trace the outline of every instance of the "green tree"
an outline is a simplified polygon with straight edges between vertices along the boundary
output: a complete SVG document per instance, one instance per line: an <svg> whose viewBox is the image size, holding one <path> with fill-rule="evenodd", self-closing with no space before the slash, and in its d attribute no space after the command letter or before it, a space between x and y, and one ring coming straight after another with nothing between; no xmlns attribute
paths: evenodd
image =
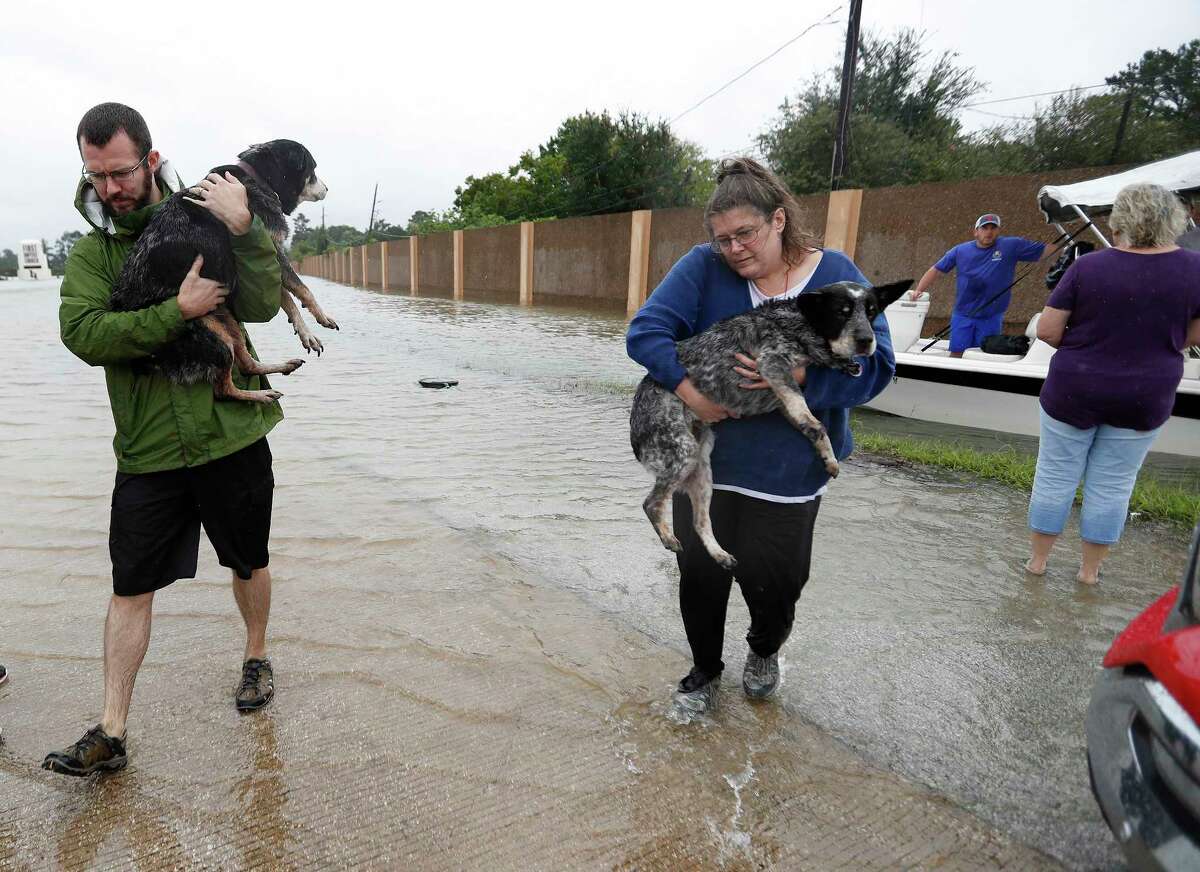
<svg viewBox="0 0 1200 872"><path fill-rule="evenodd" d="M16 253L13 250L5 248L0 255L0 275L7 276L15 276L17 272L18 260Z"/></svg>
<svg viewBox="0 0 1200 872"><path fill-rule="evenodd" d="M323 252L320 244L323 228L315 228L308 217L302 213L296 213L293 219L293 228L288 247L291 257L297 259Z"/></svg>
<svg viewBox="0 0 1200 872"><path fill-rule="evenodd" d="M1192 40L1172 52L1162 48L1145 52L1140 60L1106 79L1113 92L1086 95L1076 90L1054 97L1049 106L1024 123L1016 124L1002 133L1006 144L1017 149L1024 172L1119 163L1142 163L1167 157L1200 146L1200 40Z"/></svg>
<svg viewBox="0 0 1200 872"><path fill-rule="evenodd" d="M441 212L420 210L414 212L405 229L405 235L424 235L455 230L495 226L512 222L501 216L483 212L476 204L469 204L466 208L461 210L456 207Z"/></svg>
<svg viewBox="0 0 1200 872"><path fill-rule="evenodd" d="M1140 60L1114 75L1106 78L1106 82L1119 92L1132 96L1137 114L1146 119L1152 118L1167 122L1178 131L1179 136L1191 144L1200 143L1200 38L1183 44L1174 52L1164 49L1157 49L1145 52Z"/></svg>
<svg viewBox="0 0 1200 872"><path fill-rule="evenodd" d="M599 113L588 112L565 119L552 137L535 151L526 151L510 169L480 177L470 176L457 190L452 212L471 220L492 220L496 217L509 221L572 216L697 204L707 196L712 168L697 146L675 136L666 121L652 121L638 113L624 112L614 117L606 111Z"/></svg>
<svg viewBox="0 0 1200 872"><path fill-rule="evenodd" d="M862 38L851 109L849 175L842 181L848 187L867 187L961 178L979 165L973 141L962 136L956 110L984 87L971 68L957 65L955 53L945 52L931 60L924 33L906 28L887 38L869 32ZM796 194L828 190L840 83L840 68L833 68L813 78L793 99L787 99L758 141L769 162Z"/></svg>
<svg viewBox="0 0 1200 872"><path fill-rule="evenodd" d="M78 240L82 238L83 232L73 230L64 232L54 243L48 243L43 239L43 246L45 250L48 264L53 274L60 275L64 273L66 261L71 249Z"/></svg>
<svg viewBox="0 0 1200 872"><path fill-rule="evenodd" d="M1125 98L1123 94L1094 94L1086 97L1078 91L1055 97L1047 109L1037 114L1031 121L1012 130L1007 138L1021 148L1025 172L1088 166L1102 166L1114 162L1139 163L1159 159L1185 150L1188 146L1184 125L1175 120L1147 114L1130 115L1119 152L1114 153Z"/></svg>

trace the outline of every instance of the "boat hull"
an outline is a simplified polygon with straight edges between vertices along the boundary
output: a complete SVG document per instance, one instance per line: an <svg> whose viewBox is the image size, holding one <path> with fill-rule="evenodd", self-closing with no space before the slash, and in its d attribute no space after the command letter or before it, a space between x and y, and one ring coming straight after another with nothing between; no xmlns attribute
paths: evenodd
<svg viewBox="0 0 1200 872"><path fill-rule="evenodd" d="M996 372L997 367L1012 370L1031 369L1012 364L989 365L941 357L919 361L917 354L897 354L897 373L893 382L884 392L867 404L869 408L907 418L1030 436L1039 436L1038 396L1044 379L1044 367L1041 373ZM1194 391L1181 387L1176 399L1175 412L1152 446L1155 452L1200 458L1200 387L1199 383Z"/></svg>

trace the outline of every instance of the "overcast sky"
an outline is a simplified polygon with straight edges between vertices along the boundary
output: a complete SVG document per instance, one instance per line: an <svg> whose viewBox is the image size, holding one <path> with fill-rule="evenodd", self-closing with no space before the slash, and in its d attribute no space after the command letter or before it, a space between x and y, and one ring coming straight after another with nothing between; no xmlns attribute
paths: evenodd
<svg viewBox="0 0 1200 872"><path fill-rule="evenodd" d="M56 238L67 229L87 229L70 202L81 163L72 138L82 112L109 99L134 105L148 121L156 146L191 182L252 143L274 138L294 138L309 146L331 191L325 202L300 209L317 222L324 204L326 221L365 227L376 181L384 218L403 224L415 209L445 209L465 176L501 170L551 135L562 118L587 110L628 110L671 119L835 9L834 24L815 29L676 124L676 131L714 156L749 146L776 113L779 104L815 72L840 63L847 2L806 2L570 3L429 3L380 6L355 2L94 4L17 0L0 10L0 248L16 248L20 238ZM933 51L953 50L989 87L979 100L1097 84L1150 48L1172 48L1200 34L1200 3L1195 0L1094 0L1084 5L1036 0L864 0L863 28L886 33L903 26L925 28ZM1031 99L980 107L1010 116L1030 113L1037 101ZM997 119L965 110L962 118L971 129Z"/></svg>

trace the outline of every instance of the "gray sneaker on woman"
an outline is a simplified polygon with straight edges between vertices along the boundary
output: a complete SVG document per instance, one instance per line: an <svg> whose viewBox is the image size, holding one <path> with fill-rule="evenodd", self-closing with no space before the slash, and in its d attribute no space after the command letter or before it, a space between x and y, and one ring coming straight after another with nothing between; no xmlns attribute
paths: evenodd
<svg viewBox="0 0 1200 872"><path fill-rule="evenodd" d="M680 681L672 699L672 707L668 717L678 723L685 724L697 717L711 713L717 709L720 674L711 677L694 668Z"/></svg>
<svg viewBox="0 0 1200 872"><path fill-rule="evenodd" d="M777 653L765 658L758 655L752 650L748 649L743 674L743 690L749 697L761 699L769 697L778 687L780 675Z"/></svg>

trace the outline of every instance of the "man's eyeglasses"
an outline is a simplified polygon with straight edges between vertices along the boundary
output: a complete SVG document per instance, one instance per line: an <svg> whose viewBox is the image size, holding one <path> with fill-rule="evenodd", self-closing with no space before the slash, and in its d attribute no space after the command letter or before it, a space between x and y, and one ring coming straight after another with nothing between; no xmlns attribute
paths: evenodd
<svg viewBox="0 0 1200 872"><path fill-rule="evenodd" d="M88 171L85 167L82 171L83 179L94 186L101 185L110 179L119 184L131 179L140 168L146 163L149 153L148 151L137 164L129 168L116 170L110 172Z"/></svg>
<svg viewBox="0 0 1200 872"><path fill-rule="evenodd" d="M767 224L765 222L754 228L746 228L738 231L731 236L714 237L711 244L711 249L718 254L731 251L734 240L743 247L750 247L754 245Z"/></svg>

